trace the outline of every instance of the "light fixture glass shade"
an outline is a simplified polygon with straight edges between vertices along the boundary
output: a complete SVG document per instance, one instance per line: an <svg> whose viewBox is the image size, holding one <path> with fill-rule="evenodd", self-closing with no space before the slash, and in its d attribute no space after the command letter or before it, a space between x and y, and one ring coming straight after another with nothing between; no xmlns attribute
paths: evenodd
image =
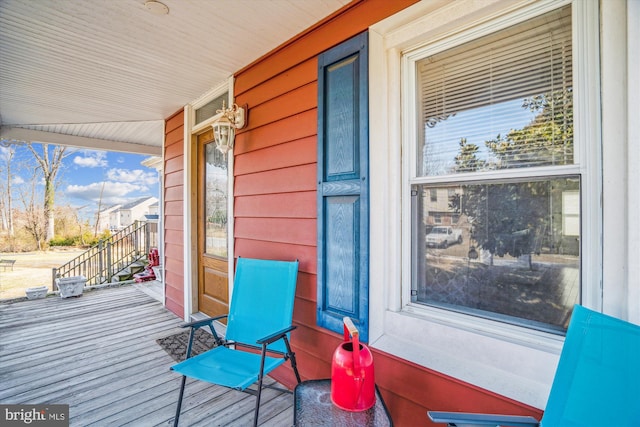
<svg viewBox="0 0 640 427"><path fill-rule="evenodd" d="M213 134L217 149L225 155L233 148L236 129L241 129L246 125L244 108L240 107L235 104L229 108L225 108L224 101L222 110L217 110L217 113L222 115L212 124Z"/></svg>
<svg viewBox="0 0 640 427"><path fill-rule="evenodd" d="M217 149L221 152L226 155L233 147L235 136L235 127L233 123L227 118L224 116L212 124L214 138L216 145Z"/></svg>

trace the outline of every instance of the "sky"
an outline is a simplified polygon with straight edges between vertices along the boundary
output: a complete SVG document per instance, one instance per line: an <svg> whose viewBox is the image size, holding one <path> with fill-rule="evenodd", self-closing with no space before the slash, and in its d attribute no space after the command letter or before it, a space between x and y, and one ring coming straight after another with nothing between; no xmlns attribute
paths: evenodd
<svg viewBox="0 0 640 427"><path fill-rule="evenodd" d="M117 204L123 204L144 197L152 196L159 199L159 176L156 170L142 165L141 162L151 156L116 152L88 150L69 147L65 153L65 157L57 177L56 206L70 206L77 209L80 216L93 222L99 205L102 209ZM37 164L34 156L27 147L14 145L15 151L11 164L13 193L28 189ZM0 183L3 189L7 187L6 160L9 148L0 147ZM42 175L38 174L36 180L36 193L44 190ZM34 147L39 153L43 152L41 144L33 143ZM50 145L49 150L50 157L54 147Z"/></svg>
<svg viewBox="0 0 640 427"><path fill-rule="evenodd" d="M494 139L499 135L506 136L510 130L523 128L534 120L539 112L523 107L525 98L517 98L512 100L484 105L479 107L461 111L436 124L433 128L426 128L427 139L434 147L429 152L431 169L435 165L439 169L432 174L447 174L455 164L455 157L459 152L460 139L465 138L468 144L475 144L479 149L477 156L483 160L489 160L490 153L484 142Z"/></svg>

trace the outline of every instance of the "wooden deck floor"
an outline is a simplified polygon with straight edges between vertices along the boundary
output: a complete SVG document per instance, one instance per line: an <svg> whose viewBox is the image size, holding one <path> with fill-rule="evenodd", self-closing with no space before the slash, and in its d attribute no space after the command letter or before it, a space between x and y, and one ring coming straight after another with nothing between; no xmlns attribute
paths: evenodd
<svg viewBox="0 0 640 427"><path fill-rule="evenodd" d="M54 297L38 300L0 304L0 403L32 404L49 403L70 404L70 426L151 426L172 424L178 394L180 377L168 369L175 362L154 340L180 331L181 321L150 296L131 286L86 292L82 297L65 299ZM243 426L252 424L255 398L247 394L212 385L187 381L180 424L184 426ZM263 392L259 424L266 426L291 426L293 421L293 395L268 389Z"/></svg>

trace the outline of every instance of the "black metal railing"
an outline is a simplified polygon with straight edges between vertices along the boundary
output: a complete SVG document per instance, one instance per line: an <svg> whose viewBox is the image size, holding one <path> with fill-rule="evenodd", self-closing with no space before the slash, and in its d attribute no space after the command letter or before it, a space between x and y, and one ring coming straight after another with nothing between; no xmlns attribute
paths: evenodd
<svg viewBox="0 0 640 427"><path fill-rule="evenodd" d="M134 263L145 257L149 252L151 247L158 247L158 222L137 221L117 232L107 239L102 240L82 254L61 266L52 270L53 289L55 289L55 279L76 276L85 276L87 286L111 282L113 277Z"/></svg>

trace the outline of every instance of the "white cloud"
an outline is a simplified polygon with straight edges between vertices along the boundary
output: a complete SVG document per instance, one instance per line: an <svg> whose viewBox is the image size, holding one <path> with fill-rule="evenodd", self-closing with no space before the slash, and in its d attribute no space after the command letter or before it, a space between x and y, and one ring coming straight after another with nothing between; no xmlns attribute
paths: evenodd
<svg viewBox="0 0 640 427"><path fill-rule="evenodd" d="M152 185L158 182L158 178L156 172L148 172L138 169L132 170L115 168L111 169L107 172L107 177L109 180L124 183L134 183L139 184Z"/></svg>
<svg viewBox="0 0 640 427"><path fill-rule="evenodd" d="M146 185L139 185L128 183L108 181L106 182L97 182L86 185L70 185L66 187L65 194L67 197L90 201L107 205L127 202L131 198L126 196L131 193L148 193L149 189Z"/></svg>
<svg viewBox="0 0 640 427"><path fill-rule="evenodd" d="M25 182L25 181L21 176L15 175L14 175L11 182L13 185L17 185L24 184Z"/></svg>
<svg viewBox="0 0 640 427"><path fill-rule="evenodd" d="M97 167L104 167L108 166L107 158L107 153L103 151L83 151L81 155L75 156L73 159L73 163L78 166L83 167L88 167L92 168Z"/></svg>
<svg viewBox="0 0 640 427"><path fill-rule="evenodd" d="M9 147L6 147L0 146L0 160L6 161L9 155Z"/></svg>

